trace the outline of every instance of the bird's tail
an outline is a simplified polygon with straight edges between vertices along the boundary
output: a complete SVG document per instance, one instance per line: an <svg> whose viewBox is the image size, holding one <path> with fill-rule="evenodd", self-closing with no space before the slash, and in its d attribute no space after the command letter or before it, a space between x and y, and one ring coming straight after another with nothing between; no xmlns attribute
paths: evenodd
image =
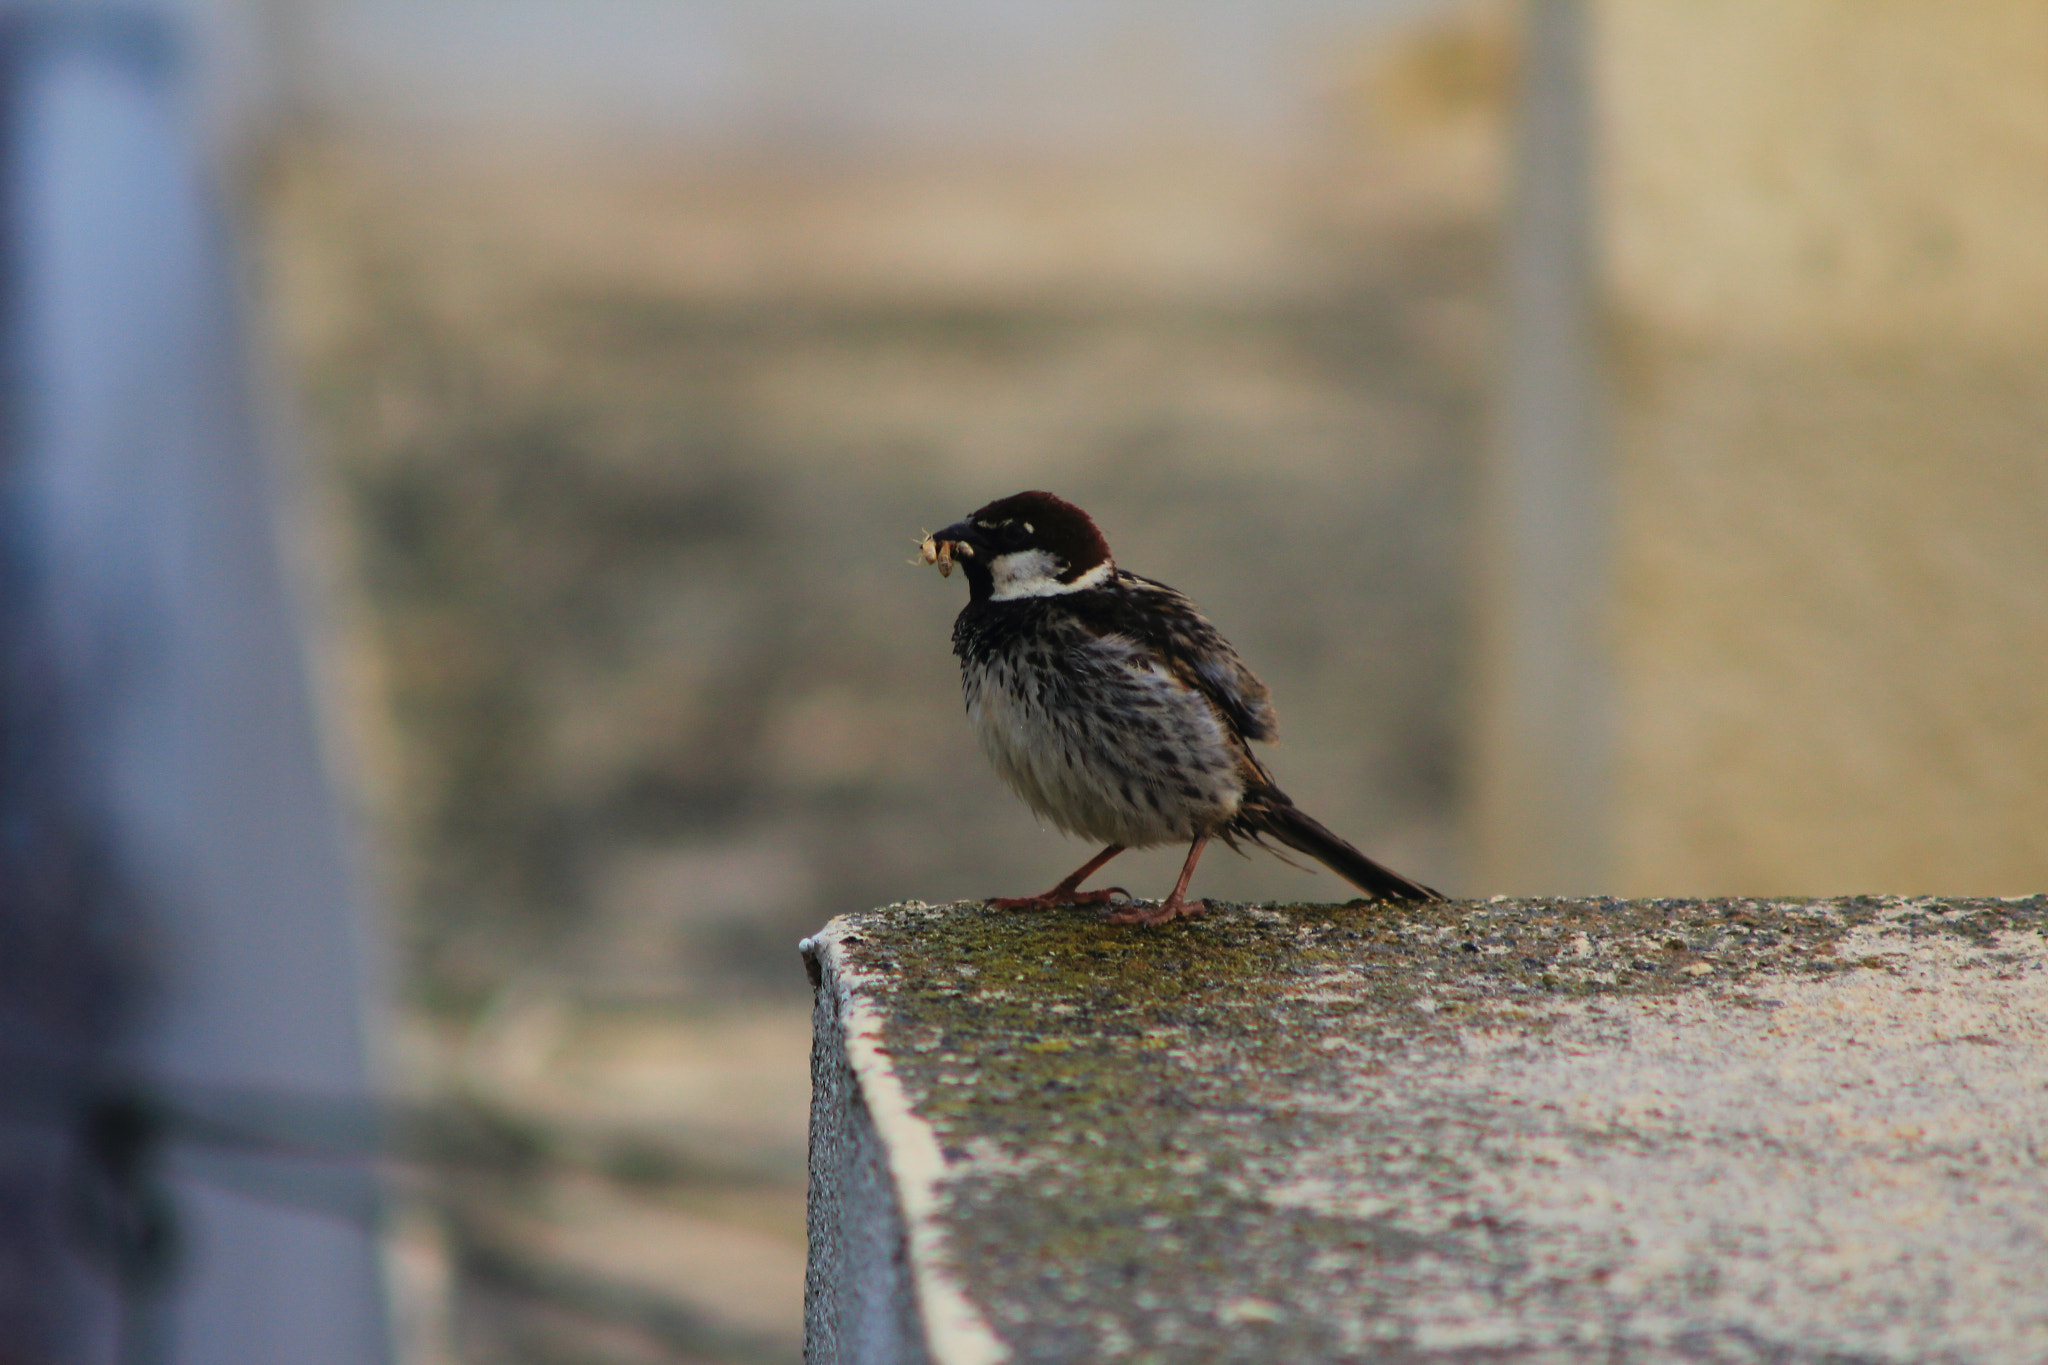
<svg viewBox="0 0 2048 1365"><path fill-rule="evenodd" d="M1441 892L1401 875L1377 862L1301 810L1280 789L1270 786L1248 793L1232 830L1257 840L1261 835L1314 858L1374 899L1421 901L1446 899Z"/></svg>

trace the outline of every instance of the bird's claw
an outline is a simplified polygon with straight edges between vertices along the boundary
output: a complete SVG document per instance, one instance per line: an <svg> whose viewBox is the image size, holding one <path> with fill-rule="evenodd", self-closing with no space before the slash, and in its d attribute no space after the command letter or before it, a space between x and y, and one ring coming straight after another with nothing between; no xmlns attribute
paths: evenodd
<svg viewBox="0 0 2048 1365"><path fill-rule="evenodd" d="M1066 890L1058 888L1036 896L1007 898L988 898L984 904L996 910L1040 910L1065 906L1108 905L1116 903L1113 898L1121 896L1124 903L1131 903L1134 897L1125 889L1118 886L1090 891Z"/></svg>
<svg viewBox="0 0 2048 1365"><path fill-rule="evenodd" d="M1154 927L1180 919L1197 917L1209 909L1206 900L1169 899L1156 904L1133 901L1119 908L1107 916L1105 922L1112 924Z"/></svg>

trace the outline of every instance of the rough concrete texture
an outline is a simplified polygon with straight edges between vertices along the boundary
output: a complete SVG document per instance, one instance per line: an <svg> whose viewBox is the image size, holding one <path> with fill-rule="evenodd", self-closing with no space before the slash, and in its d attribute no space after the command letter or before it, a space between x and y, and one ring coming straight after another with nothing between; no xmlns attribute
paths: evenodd
<svg viewBox="0 0 2048 1365"><path fill-rule="evenodd" d="M900 1308L934 1360L1385 1361L2040 1362L2048 1353L2048 896L2011 900L1494 901L1422 907L1234 906L1157 931L1111 928L1086 909L1024 914L912 903L838 919L807 945L821 989L821 1073L843 1065L855 1082L836 1102L870 1109L896 1189L852 1210L814 1184L813 1219L864 1220L909 1260L917 1293ZM839 1296L858 1295L866 1264L841 1262Z"/></svg>

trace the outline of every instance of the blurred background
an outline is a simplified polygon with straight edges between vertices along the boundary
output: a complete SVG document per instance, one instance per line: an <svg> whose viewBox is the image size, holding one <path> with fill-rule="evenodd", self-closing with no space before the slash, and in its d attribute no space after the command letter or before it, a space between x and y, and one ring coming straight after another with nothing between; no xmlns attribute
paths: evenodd
<svg viewBox="0 0 2048 1365"><path fill-rule="evenodd" d="M177 59L145 64L157 129L225 265L200 277L240 318L216 365L269 465L273 508L218 513L274 537L286 574L264 608L277 687L315 700L275 743L221 714L221 738L263 754L300 741L340 794L276 802L367 850L350 878L297 858L304 895L265 882L213 935L245 944L250 916L273 915L271 938L191 997L219 1000L289 957L303 976L236 1014L241 1114L281 1088L398 1096L396 1128L366 1138L347 1107L286 1107L298 1133L400 1156L384 1208L326 1198L379 1277L296 1316L387 1314L394 1358L411 1363L789 1361L800 1359L809 1006L795 941L840 910L1040 889L1091 851L1040 828L987 771L962 718L947 632L965 589L908 565L916 536L1006 492L1047 487L1091 510L1125 565L1188 591L1273 687L1283 724L1273 768L1301 804L1387 862L1455 893L2023 893L2048 880L2048 252L2048 3L1996 0L1959 12L1849 1L1415 0L712 5L675 0L196 0L160 12ZM64 153L138 231L106 259L170 259L157 208L128 199L90 100ZM1209 857L1198 889L1226 899L1345 899L1349 888L1267 858ZM126 545L155 514L147 487L109 463L94 476L135 506L79 544ZM317 989L331 997L322 1065L279 1058ZM1159 895L1180 851L1124 857L1116 881ZM210 511L136 574L179 582ZM279 1308L265 1349L209 1357L308 1360ZM162 926L161 877L140 876L131 921ZM69 190L64 231L87 238L103 200ZM117 273L102 314L158 287ZM257 475L198 469L195 487L255 488ZM93 1056L129 1053L84 1027Z"/></svg>
<svg viewBox="0 0 2048 1365"><path fill-rule="evenodd" d="M1456 882L1466 531L1483 420L1510 32L1504 11L1438 3L713 5L297 3L278 15L291 56L291 130L250 163L262 310L302 422L301 459L340 613L330 652L383 861L401 968L394 1068L422 1098L460 1096L471 1120L530 1156L408 1225L449 1288L410 1349L467 1361L798 1358L809 997L794 944L836 912L908 898L936 901L1051 884L1090 852L1043 828L993 779L964 722L948 635L965 590L909 565L916 536L1008 491L1045 486L1091 510L1124 563L1189 591L1274 686L1287 739L1273 759L1298 800L1399 867ZM1203 891L1232 898L1346 898L1330 878L1226 856L1203 868ZM1181 850L1120 863L1119 882L1163 895Z"/></svg>

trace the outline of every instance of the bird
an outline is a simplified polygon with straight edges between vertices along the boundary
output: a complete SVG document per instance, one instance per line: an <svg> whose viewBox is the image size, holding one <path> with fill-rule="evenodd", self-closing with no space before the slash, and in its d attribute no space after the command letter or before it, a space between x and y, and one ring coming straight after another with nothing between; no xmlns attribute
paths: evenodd
<svg viewBox="0 0 2048 1365"><path fill-rule="evenodd" d="M1215 627L1176 589L1118 567L1096 523L1078 505L1035 489L998 499L920 540L918 562L963 570L970 594L951 635L970 723L996 774L1040 817L1066 833L1106 844L1097 855L1044 894L988 900L997 909L1044 909L1062 905L1109 905L1111 924L1158 925L1203 913L1207 904L1185 894L1207 843L1280 845L1315 859L1375 900L1441 901L1441 893L1380 864L1298 808L1249 747L1278 738L1269 690ZM1081 883L1125 850L1185 841L1189 851L1170 895L1153 905L1138 901L1120 886L1083 891Z"/></svg>

